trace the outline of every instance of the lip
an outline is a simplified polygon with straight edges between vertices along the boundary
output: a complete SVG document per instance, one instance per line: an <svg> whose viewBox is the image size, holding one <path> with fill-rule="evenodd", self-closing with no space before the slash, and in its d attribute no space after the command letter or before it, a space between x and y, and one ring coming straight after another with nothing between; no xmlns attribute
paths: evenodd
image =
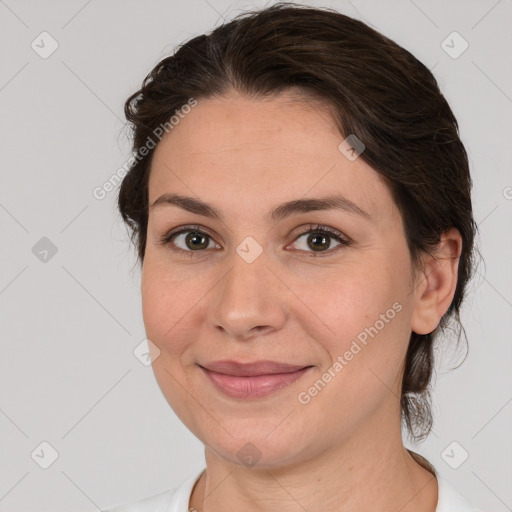
<svg viewBox="0 0 512 512"><path fill-rule="evenodd" d="M248 363L244 363L228 360L223 360L199 365L203 372L219 391L232 398L262 398L291 384L297 380L313 366L310 365L292 365L285 363L265 360Z"/></svg>

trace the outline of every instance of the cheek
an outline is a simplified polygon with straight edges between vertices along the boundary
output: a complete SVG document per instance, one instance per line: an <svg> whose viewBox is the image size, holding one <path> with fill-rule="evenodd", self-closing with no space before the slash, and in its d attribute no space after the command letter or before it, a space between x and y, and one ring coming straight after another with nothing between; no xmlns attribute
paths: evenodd
<svg viewBox="0 0 512 512"><path fill-rule="evenodd" d="M144 263L141 282L142 304L142 313L147 337L151 340L163 351L174 351L179 350L179 341L180 337L175 335L183 327L179 320L185 316L187 309L190 309L189 303L193 300L190 283L174 279L167 269L163 269L161 265L153 261L149 256ZM169 339L174 339L177 343L170 344L165 342Z"/></svg>
<svg viewBox="0 0 512 512"><path fill-rule="evenodd" d="M341 343L356 338L362 333L364 339L364 333L376 326L379 331L390 331L389 326L407 322L407 315L402 313L407 307L408 298L407 275L407 265L402 266L403 271L397 271L394 265L387 265L382 260L364 265L362 261L346 262L343 266L307 279L301 285L303 292L301 299L315 314L317 324L323 326L322 333L329 333L328 338L337 340Z"/></svg>
<svg viewBox="0 0 512 512"><path fill-rule="evenodd" d="M163 366L182 381L191 364L195 363L197 341L209 335L204 333L206 318L206 308L211 297L210 293L218 279L218 275L205 267L181 265L171 262L163 255L151 254L145 260L141 278L142 312L146 335L161 351L155 370L157 374L159 366Z"/></svg>
<svg viewBox="0 0 512 512"><path fill-rule="evenodd" d="M328 386L335 395L325 394L325 400L329 401L328 395L338 403L343 403L347 406L358 404L363 409L362 404L366 403L370 409L377 404L394 388L399 395L399 378L410 335L411 314L408 261L406 255L396 254L394 258L381 258L377 261L358 259L331 273L328 279L319 279L314 287L309 281L302 298L316 314L307 327L310 335L321 343L324 354L324 371L330 370L334 384ZM332 378L324 374L327 380ZM350 388L350 395L345 393Z"/></svg>
<svg viewBox="0 0 512 512"><path fill-rule="evenodd" d="M183 391L187 387L186 378L187 369L183 363L184 355L193 342L192 335L193 331L187 327L193 317L193 305L197 303L202 294L195 295L191 291L197 288L190 288L190 280L185 281L174 279L168 270L164 270L162 266L148 258L144 264L141 283L143 320L147 337L158 347L158 356L152 363L152 369L158 384L165 398L171 407L192 431L196 432L196 419L194 413L196 405L192 395Z"/></svg>
<svg viewBox="0 0 512 512"><path fill-rule="evenodd" d="M410 334L410 310L405 265L400 273L391 265L387 267L381 262L378 273L370 271L373 266L368 266L364 272L360 267L361 261L341 272L333 273L330 277L328 286L323 286L322 281L315 286L309 284L303 297L322 321L312 320L307 328L311 336L320 341L324 355L321 371L302 387L301 403L309 403L308 407L328 426L332 426L334 436L339 425L359 425L383 404L400 396L399 380ZM350 419L346 416L349 410Z"/></svg>

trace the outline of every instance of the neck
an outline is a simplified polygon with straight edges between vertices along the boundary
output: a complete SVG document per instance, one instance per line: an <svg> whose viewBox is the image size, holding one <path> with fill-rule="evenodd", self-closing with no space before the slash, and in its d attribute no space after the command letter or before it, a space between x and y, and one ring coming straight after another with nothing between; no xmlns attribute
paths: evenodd
<svg viewBox="0 0 512 512"><path fill-rule="evenodd" d="M296 464L266 469L250 468L226 461L207 448L205 452L207 470L201 476L193 491L190 506L198 512L218 512L226 510L226 502L231 510L242 510L250 512L284 512L302 510L321 510L325 512L359 512L363 510L382 512L393 510L404 512L435 512L437 501L437 482L435 476L415 461L404 447L401 437L400 428L393 430L394 435L386 435L385 429L367 425L341 445Z"/></svg>

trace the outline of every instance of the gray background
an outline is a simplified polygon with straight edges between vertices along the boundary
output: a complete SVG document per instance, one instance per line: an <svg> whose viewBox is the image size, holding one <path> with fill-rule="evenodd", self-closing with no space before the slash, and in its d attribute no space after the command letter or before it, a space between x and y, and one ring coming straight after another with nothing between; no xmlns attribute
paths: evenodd
<svg viewBox="0 0 512 512"><path fill-rule="evenodd" d="M148 1L30 1L0 0L0 136L2 151L0 201L1 252L0 279L1 348L0 371L0 511L92 511L141 498L174 487L203 468L203 446L181 424L161 394L150 367L144 366L132 353L145 337L141 314L139 274L126 232L115 209L116 190L98 201L91 192L115 173L129 155L129 145L123 125L123 103L154 65L183 40L211 29L247 8L263 6L264 2L234 2L230 0ZM459 121L473 171L475 216L480 228L480 244L484 261L471 285L463 318L470 345L470 355L459 369L449 372L461 355L447 352L439 366L435 398L435 428L428 440L417 448L459 491L486 511L512 511L512 431L511 256L512 181L510 147L512 99L512 71L510 62L512 7L511 1L355 1L307 2L312 5L328 6L365 21L406 47L434 72ZM447 54L441 43L455 30L469 43L469 48L456 59ZM52 48L45 30L58 44L57 50L45 59L30 46L34 40L40 53ZM47 441L59 456L46 470L52 451ZM451 52L461 50L461 40L453 40ZM464 455L467 450L469 458L456 469Z"/></svg>

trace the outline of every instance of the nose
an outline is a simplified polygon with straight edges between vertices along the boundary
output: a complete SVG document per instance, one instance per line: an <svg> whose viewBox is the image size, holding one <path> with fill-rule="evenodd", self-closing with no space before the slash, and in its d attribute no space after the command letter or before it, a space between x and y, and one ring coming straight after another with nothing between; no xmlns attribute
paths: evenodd
<svg viewBox="0 0 512 512"><path fill-rule="evenodd" d="M281 329L286 321L287 313L286 302L287 296L285 287L269 266L269 262L264 252L254 261L250 263L246 262L238 253L234 252L227 265L229 269L216 287L211 292L208 307L208 318L214 328L222 331L231 338L242 341Z"/></svg>

